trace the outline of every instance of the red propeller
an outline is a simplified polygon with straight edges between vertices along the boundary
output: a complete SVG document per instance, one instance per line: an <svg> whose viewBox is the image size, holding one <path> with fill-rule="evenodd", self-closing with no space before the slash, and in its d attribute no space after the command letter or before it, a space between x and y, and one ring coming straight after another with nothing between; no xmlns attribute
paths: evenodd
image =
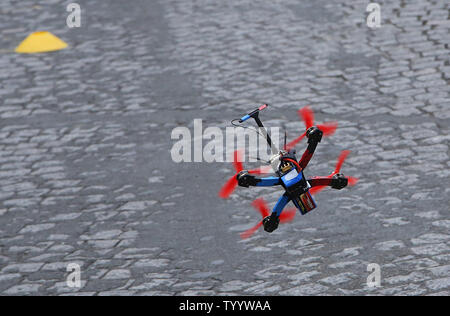
<svg viewBox="0 0 450 316"><path fill-rule="evenodd" d="M314 114L311 108L308 106L298 110L298 114L300 118L304 121L306 129L307 130L314 125ZM316 126L322 131L324 136L329 136L333 134L336 130L338 126L338 122L330 122L326 123L320 124ZM297 144L306 136L306 130L304 133L289 143L285 146L285 150L289 151Z"/></svg>
<svg viewBox="0 0 450 316"><path fill-rule="evenodd" d="M219 193L219 196L224 199L229 197L233 192L237 186L238 182L236 178L237 174L244 169L242 162L242 154L240 150L235 150L233 158L233 165L236 171L236 173L231 177L229 179L222 188ZM259 168L247 171L252 174L262 174L269 173L272 167L269 166L264 166Z"/></svg>
<svg viewBox="0 0 450 316"><path fill-rule="evenodd" d="M337 161L335 169L327 178L332 178L334 175L339 173L342 166L345 160L351 152L349 150L345 150L343 151L342 151ZM308 191L312 194L316 194L323 190L326 186L314 186L316 187L313 187ZM358 180L358 178L352 177L347 177L348 181L348 185L352 186L356 184Z"/></svg>
<svg viewBox="0 0 450 316"><path fill-rule="evenodd" d="M260 199L257 199L252 202L252 206L260 213L263 219L271 214L267 205L267 204L263 198L258 198ZM284 223L292 221L294 218L296 213L296 209L288 209L283 211L279 217L280 221L280 223ZM244 232L243 231L240 235L242 239L246 239L250 237L263 225L262 221L259 222L253 227Z"/></svg>

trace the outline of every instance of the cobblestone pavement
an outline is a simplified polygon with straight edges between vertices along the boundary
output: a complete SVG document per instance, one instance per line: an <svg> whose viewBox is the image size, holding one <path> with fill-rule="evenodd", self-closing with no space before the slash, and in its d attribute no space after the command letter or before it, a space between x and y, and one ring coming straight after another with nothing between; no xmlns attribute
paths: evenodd
<svg viewBox="0 0 450 316"><path fill-rule="evenodd" d="M66 1L0 1L0 293L4 295L112 295L214 295L218 294L309 295L448 295L450 290L449 143L450 102L449 93L449 3L443 0L377 1L381 6L382 28L369 29L365 22L367 1L231 0L77 1L82 7L82 28L66 28ZM239 190L228 201L217 199L217 192L232 169L229 163L173 163L170 156L172 128L192 125L193 119L202 117L204 126L229 126L229 121L265 101L274 105L264 115L266 125L285 127L290 135L297 135L304 128L294 113L301 106L312 105L318 122L339 120L338 133L322 142L307 175L327 175L341 149L353 150L342 171L361 179L357 186L339 192L325 191L316 196L320 208L269 235L262 232L243 242L237 233L254 225L258 217L250 205L254 198L263 196L273 204L281 192L275 189ZM54 53L21 56L10 51L31 31L48 30L71 44L69 49ZM80 263L82 288L68 288L66 283L68 263ZM380 264L382 280L380 288L367 288L368 263Z"/></svg>

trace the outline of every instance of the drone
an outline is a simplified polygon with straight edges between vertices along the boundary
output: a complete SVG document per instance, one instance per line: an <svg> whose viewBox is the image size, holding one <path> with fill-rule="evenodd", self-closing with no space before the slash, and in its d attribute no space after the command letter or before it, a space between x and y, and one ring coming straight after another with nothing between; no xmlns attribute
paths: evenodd
<svg viewBox="0 0 450 316"><path fill-rule="evenodd" d="M334 171L329 176L306 178L304 172L313 156L315 151L323 136L330 136L334 134L338 126L337 122L331 122L315 125L313 110L308 106L300 109L297 113L305 125L306 131L302 134L287 144L286 132L284 138L284 145L282 150L278 149L272 141L260 118L260 112L267 108L269 104L264 104L241 118L232 121L233 126L243 126L235 124L236 120L241 124L250 119L254 119L259 129L257 132L264 136L273 153L267 164L271 165L249 170L244 170L241 150L234 151L233 164L236 172L225 184L219 192L219 197L226 199L233 193L237 186L249 188L250 186L257 187L281 186L286 192L279 198L271 213L267 204L263 198L259 198L253 201L252 206L261 214L262 218L255 226L240 234L242 239L250 238L262 225L266 232L270 233L277 229L280 223L285 223L293 220L298 210L304 216L318 207L313 196L327 187L340 190L350 185L355 185L359 179L352 177L347 177L340 173L341 167L351 151L347 150L342 151L337 161ZM296 157L295 147L303 138L307 138L307 147L299 161ZM285 209L289 202L293 202L294 208ZM269 174L274 174L266 177L258 177L258 175Z"/></svg>

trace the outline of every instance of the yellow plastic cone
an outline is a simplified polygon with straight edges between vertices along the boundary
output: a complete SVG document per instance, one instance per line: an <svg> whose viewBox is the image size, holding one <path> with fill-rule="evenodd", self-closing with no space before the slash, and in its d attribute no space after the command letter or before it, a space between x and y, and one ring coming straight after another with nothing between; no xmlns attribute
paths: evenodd
<svg viewBox="0 0 450 316"><path fill-rule="evenodd" d="M40 32L36 32L29 35L15 50L15 52L20 53L38 53L54 51L63 49L69 46L63 41L49 32L45 31Z"/></svg>

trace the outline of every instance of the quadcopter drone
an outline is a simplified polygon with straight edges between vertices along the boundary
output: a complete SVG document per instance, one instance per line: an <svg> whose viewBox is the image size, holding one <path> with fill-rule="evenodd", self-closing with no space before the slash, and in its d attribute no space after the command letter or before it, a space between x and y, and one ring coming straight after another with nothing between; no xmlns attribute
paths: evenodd
<svg viewBox="0 0 450 316"><path fill-rule="evenodd" d="M316 194L328 186L339 191L348 185L355 185L358 179L353 177L347 177L339 172L350 151L346 150L342 151L334 170L329 176L321 177L305 178L304 172L323 136L330 136L337 130L337 122L314 125L314 114L308 106L299 110L298 114L305 124L307 131L286 145L286 132L283 150L277 149L259 117L260 112L269 106L265 104L240 119L233 120L232 124L236 126L235 121L239 121L240 125L252 117L255 121L266 140L273 154L268 163L274 175L260 178L254 175L271 173L268 169L263 167L251 170L244 170L240 150L234 151L233 164L236 172L225 184L219 193L220 198L228 198L233 192L237 186L246 187L254 186L258 187L281 186L285 191L276 204L271 213L265 201L261 198L255 200L252 204L260 213L263 218L257 225L241 234L241 238L245 239L251 236L262 226L269 233L277 229L280 223L288 222L293 220L297 210L304 216L318 206L312 195ZM306 136L308 145L301 158L297 161L295 147ZM291 200L295 208L283 210Z"/></svg>

